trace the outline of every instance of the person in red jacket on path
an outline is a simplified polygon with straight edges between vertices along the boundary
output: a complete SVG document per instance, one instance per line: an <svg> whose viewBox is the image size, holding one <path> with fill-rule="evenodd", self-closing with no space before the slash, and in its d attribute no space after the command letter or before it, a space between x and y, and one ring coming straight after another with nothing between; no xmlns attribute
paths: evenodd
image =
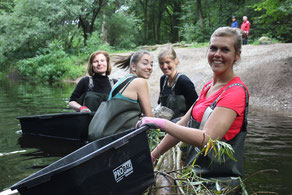
<svg viewBox="0 0 292 195"><path fill-rule="evenodd" d="M243 16L243 22L241 26L241 30L245 31L244 32L243 43L243 45L246 45L247 43L248 38L249 34L250 26L250 22L248 20L247 16Z"/></svg>

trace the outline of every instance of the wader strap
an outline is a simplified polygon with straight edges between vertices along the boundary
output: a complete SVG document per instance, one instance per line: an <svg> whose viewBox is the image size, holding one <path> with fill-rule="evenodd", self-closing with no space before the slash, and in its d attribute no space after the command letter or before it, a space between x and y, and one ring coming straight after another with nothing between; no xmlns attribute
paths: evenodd
<svg viewBox="0 0 292 195"><path fill-rule="evenodd" d="M135 76L131 76L127 78L121 83L117 85L119 86L115 86L117 87L113 89L112 90L108 98L108 100L109 100L117 94L124 86L129 84L130 82L131 81L136 78L138 77Z"/></svg>
<svg viewBox="0 0 292 195"><path fill-rule="evenodd" d="M112 78L109 78L110 86L111 84L111 90L113 88L114 84L114 82Z"/></svg>
<svg viewBox="0 0 292 195"><path fill-rule="evenodd" d="M92 91L94 86L92 76L89 76L89 82L88 87L88 91Z"/></svg>
<svg viewBox="0 0 292 195"><path fill-rule="evenodd" d="M207 121L207 120L211 114L213 110L213 108L212 110L210 106L208 107L207 108L204 113L201 121L199 129L203 130L202 129L204 128L205 124Z"/></svg>
<svg viewBox="0 0 292 195"><path fill-rule="evenodd" d="M171 88L172 93L174 96L174 89L178 80L181 75L184 75L182 73L178 73L176 76L176 77L175 81L172 87ZM160 93L160 96L162 96L162 94L166 85L167 85L168 77L166 76L164 80L163 87Z"/></svg>
<svg viewBox="0 0 292 195"><path fill-rule="evenodd" d="M246 131L247 121L248 106L249 102L247 88L246 90L245 86L239 83L236 83L229 86L225 89L223 91L209 107L208 106L203 115L202 121L201 119L200 129L204 129L203 128L207 120L214 109L215 108L218 101L221 96L225 91L231 87L236 86L242 86L245 91L245 96L246 94L245 101L246 105L245 106L245 110L243 123L242 128L243 126L242 130Z"/></svg>

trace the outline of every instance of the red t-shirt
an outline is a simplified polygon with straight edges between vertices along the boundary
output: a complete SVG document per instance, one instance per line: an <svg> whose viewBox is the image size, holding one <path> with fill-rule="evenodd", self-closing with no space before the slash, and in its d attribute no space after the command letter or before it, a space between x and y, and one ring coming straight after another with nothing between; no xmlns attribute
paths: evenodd
<svg viewBox="0 0 292 195"><path fill-rule="evenodd" d="M225 107L234 110L237 114L237 115L233 123L230 128L225 135L224 134L223 140L230 140L234 138L240 131L241 127L243 123L245 106L246 104L245 90L240 86L232 86L223 93L220 97L217 103L216 107ZM206 94L210 88L209 84L213 81L208 82L203 88L200 95L198 100L193 108L192 112L192 116L196 121L201 122L204 113L207 107L210 106L223 91L226 88L232 84L237 83L239 83L243 85L247 88L243 82L241 81L239 77L235 77L227 84L215 93L210 96L207 98L205 98Z"/></svg>
<svg viewBox="0 0 292 195"><path fill-rule="evenodd" d="M249 33L250 27L250 22L248 21L244 21L241 26L241 30L245 31L245 32L248 37Z"/></svg>

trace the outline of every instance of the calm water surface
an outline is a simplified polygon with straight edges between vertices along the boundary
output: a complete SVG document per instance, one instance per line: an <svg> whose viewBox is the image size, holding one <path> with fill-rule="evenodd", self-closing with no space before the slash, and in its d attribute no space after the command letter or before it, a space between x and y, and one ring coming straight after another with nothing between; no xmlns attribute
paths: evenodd
<svg viewBox="0 0 292 195"><path fill-rule="evenodd" d="M68 98L76 85L64 84L57 86L32 85L27 83L19 83L8 81L0 81L0 181L0 191L10 186L33 173L52 163L81 146L82 143L63 141L33 137L23 137L20 132L21 128L19 122L16 118L19 116L26 116L53 113L72 112L68 107ZM281 117L270 115L253 114L249 116L249 132L246 140L245 151L245 174L244 178L248 178L245 183L250 194L261 191L274 192L281 194L292 194L292 117ZM257 172L259 173L252 175Z"/></svg>

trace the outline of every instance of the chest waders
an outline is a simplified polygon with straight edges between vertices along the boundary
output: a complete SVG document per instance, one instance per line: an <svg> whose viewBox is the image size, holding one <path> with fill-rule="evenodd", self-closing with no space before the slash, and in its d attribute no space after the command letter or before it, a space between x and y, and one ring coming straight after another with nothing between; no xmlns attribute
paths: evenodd
<svg viewBox="0 0 292 195"><path fill-rule="evenodd" d="M110 94L109 99L101 104L99 108L96 112L94 116L89 125L88 135L88 139L91 141L98 139L124 131L130 129L135 128L136 124L138 121L141 114L141 109L139 103L119 98L115 98L118 94L122 94L132 80L133 80L137 77L129 77L122 82L117 84ZM118 92L122 89L123 90L119 93Z"/></svg>
<svg viewBox="0 0 292 195"><path fill-rule="evenodd" d="M167 85L168 78L166 77L165 77L163 85L163 88L160 93L160 97L161 106L164 106L174 111L174 113L172 119L183 116L187 111L188 110L187 107L185 97L182 95L175 95L175 87L177 82L179 78L182 74L180 73L178 73L176 77L175 81L172 87L171 88L171 94L167 95L163 95L163 92L165 88Z"/></svg>
<svg viewBox="0 0 292 195"><path fill-rule="evenodd" d="M100 105L103 101L107 101L108 96L109 95L95 92L93 92L93 88L94 86L92 77L90 75L89 79L89 83L87 92L85 94L84 99L82 104L83 106L87 106L91 111L96 111ZM113 80L111 79L109 79L111 87L112 88L114 84Z"/></svg>
<svg viewBox="0 0 292 195"><path fill-rule="evenodd" d="M192 117L188 122L187 126L190 127L197 128L202 130L208 118L216 106L217 102L222 94L229 88L235 86L240 86L244 88L246 97L245 99L246 103L243 122L240 132L231 140L225 142L232 146L235 151L234 156L237 161L237 163L228 157L223 161L222 159L221 165L218 161L215 157L215 154L213 150L206 156L201 155L197 156L201 149L197 147L189 146L187 148L185 161L186 165L191 165L196 158L198 158L195 165L200 165L194 167L195 172L202 177L207 178L216 178L222 180L226 180L232 177L238 177L238 176L242 177L243 173L243 151L244 141L246 136L247 130L247 123L248 101L248 95L247 90L242 84L236 83L227 87L217 98L205 111L201 122L195 121Z"/></svg>

